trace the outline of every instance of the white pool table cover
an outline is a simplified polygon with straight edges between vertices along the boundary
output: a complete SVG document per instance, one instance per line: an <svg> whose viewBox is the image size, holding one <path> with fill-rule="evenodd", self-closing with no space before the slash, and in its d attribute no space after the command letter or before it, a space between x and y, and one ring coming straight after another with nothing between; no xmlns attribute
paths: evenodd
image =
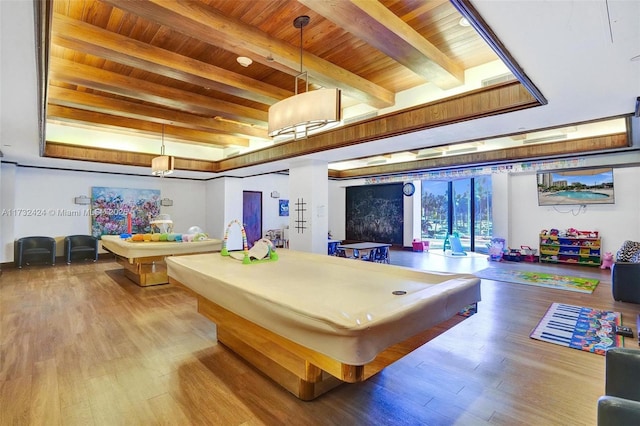
<svg viewBox="0 0 640 426"><path fill-rule="evenodd" d="M209 239L200 241L184 242L147 241L141 242L134 242L123 239L119 236L115 235L104 235L101 237L102 247L122 257L130 259L158 256L166 256L216 251L221 251L222 240L218 239Z"/></svg>
<svg viewBox="0 0 640 426"><path fill-rule="evenodd" d="M247 265L218 253L191 255L167 258L168 275L205 298L240 316L295 342L347 364L363 365L371 361L384 349L430 328L451 317L467 305L480 301L480 279L471 274L461 274L430 272L383 264L289 250L278 250L278 261ZM405 295L393 295L397 290L406 291Z"/></svg>

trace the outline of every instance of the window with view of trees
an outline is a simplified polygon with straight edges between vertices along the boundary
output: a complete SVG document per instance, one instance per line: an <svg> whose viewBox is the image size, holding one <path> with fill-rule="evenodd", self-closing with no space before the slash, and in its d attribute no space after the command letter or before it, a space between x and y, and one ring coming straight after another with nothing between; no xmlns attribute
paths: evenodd
<svg viewBox="0 0 640 426"><path fill-rule="evenodd" d="M464 248L471 251L486 252L487 245L492 237L492 203L491 176L480 176L475 178L450 181L440 181L426 180L422 181L421 209L422 213L422 240L429 240L431 248L442 248L447 235L458 235Z"/></svg>

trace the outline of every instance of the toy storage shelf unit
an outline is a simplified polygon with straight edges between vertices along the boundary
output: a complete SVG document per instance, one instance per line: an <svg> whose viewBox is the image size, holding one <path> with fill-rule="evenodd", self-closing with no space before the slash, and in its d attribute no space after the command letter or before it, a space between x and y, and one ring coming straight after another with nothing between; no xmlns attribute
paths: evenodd
<svg viewBox="0 0 640 426"><path fill-rule="evenodd" d="M601 239L597 232L583 231L578 231L577 235L565 236L542 234L540 236L540 262L573 264L589 266L600 266L601 262Z"/></svg>

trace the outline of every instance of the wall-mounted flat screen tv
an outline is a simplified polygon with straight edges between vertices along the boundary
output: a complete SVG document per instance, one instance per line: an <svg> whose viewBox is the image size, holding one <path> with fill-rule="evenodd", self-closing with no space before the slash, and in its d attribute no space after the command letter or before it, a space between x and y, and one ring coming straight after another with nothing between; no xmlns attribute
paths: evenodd
<svg viewBox="0 0 640 426"><path fill-rule="evenodd" d="M608 204L615 204L614 193L613 168L586 168L584 169L562 170L547 172L537 172L538 203L540 206L567 205Z"/></svg>

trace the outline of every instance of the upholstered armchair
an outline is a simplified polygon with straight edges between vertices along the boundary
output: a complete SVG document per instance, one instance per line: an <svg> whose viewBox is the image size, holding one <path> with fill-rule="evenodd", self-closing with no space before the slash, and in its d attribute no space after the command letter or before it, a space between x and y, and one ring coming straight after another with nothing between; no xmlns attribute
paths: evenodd
<svg viewBox="0 0 640 426"><path fill-rule="evenodd" d="M616 254L616 260L611 267L612 293L614 300L619 301L635 303L640 303L640 242L626 240Z"/></svg>
<svg viewBox="0 0 640 426"><path fill-rule="evenodd" d="M55 265L56 247L56 242L54 238L41 236L22 237L14 242L14 263L18 268L22 268L23 264L30 264L30 262L41 262Z"/></svg>
<svg viewBox="0 0 640 426"><path fill-rule="evenodd" d="M600 397L598 401L598 426L609 426L632 425L640 424L640 388L638 384L640 380L640 351L628 348L613 348L606 351L605 368L605 396Z"/></svg>
<svg viewBox="0 0 640 426"><path fill-rule="evenodd" d="M635 303L640 303L640 263L626 262L615 262L611 268L612 292L614 300L619 301Z"/></svg>
<svg viewBox="0 0 640 426"><path fill-rule="evenodd" d="M71 235L64 238L64 251L67 264L71 263L72 258L76 258L91 259L95 262L98 258L98 254L99 240L95 237L88 235Z"/></svg>

